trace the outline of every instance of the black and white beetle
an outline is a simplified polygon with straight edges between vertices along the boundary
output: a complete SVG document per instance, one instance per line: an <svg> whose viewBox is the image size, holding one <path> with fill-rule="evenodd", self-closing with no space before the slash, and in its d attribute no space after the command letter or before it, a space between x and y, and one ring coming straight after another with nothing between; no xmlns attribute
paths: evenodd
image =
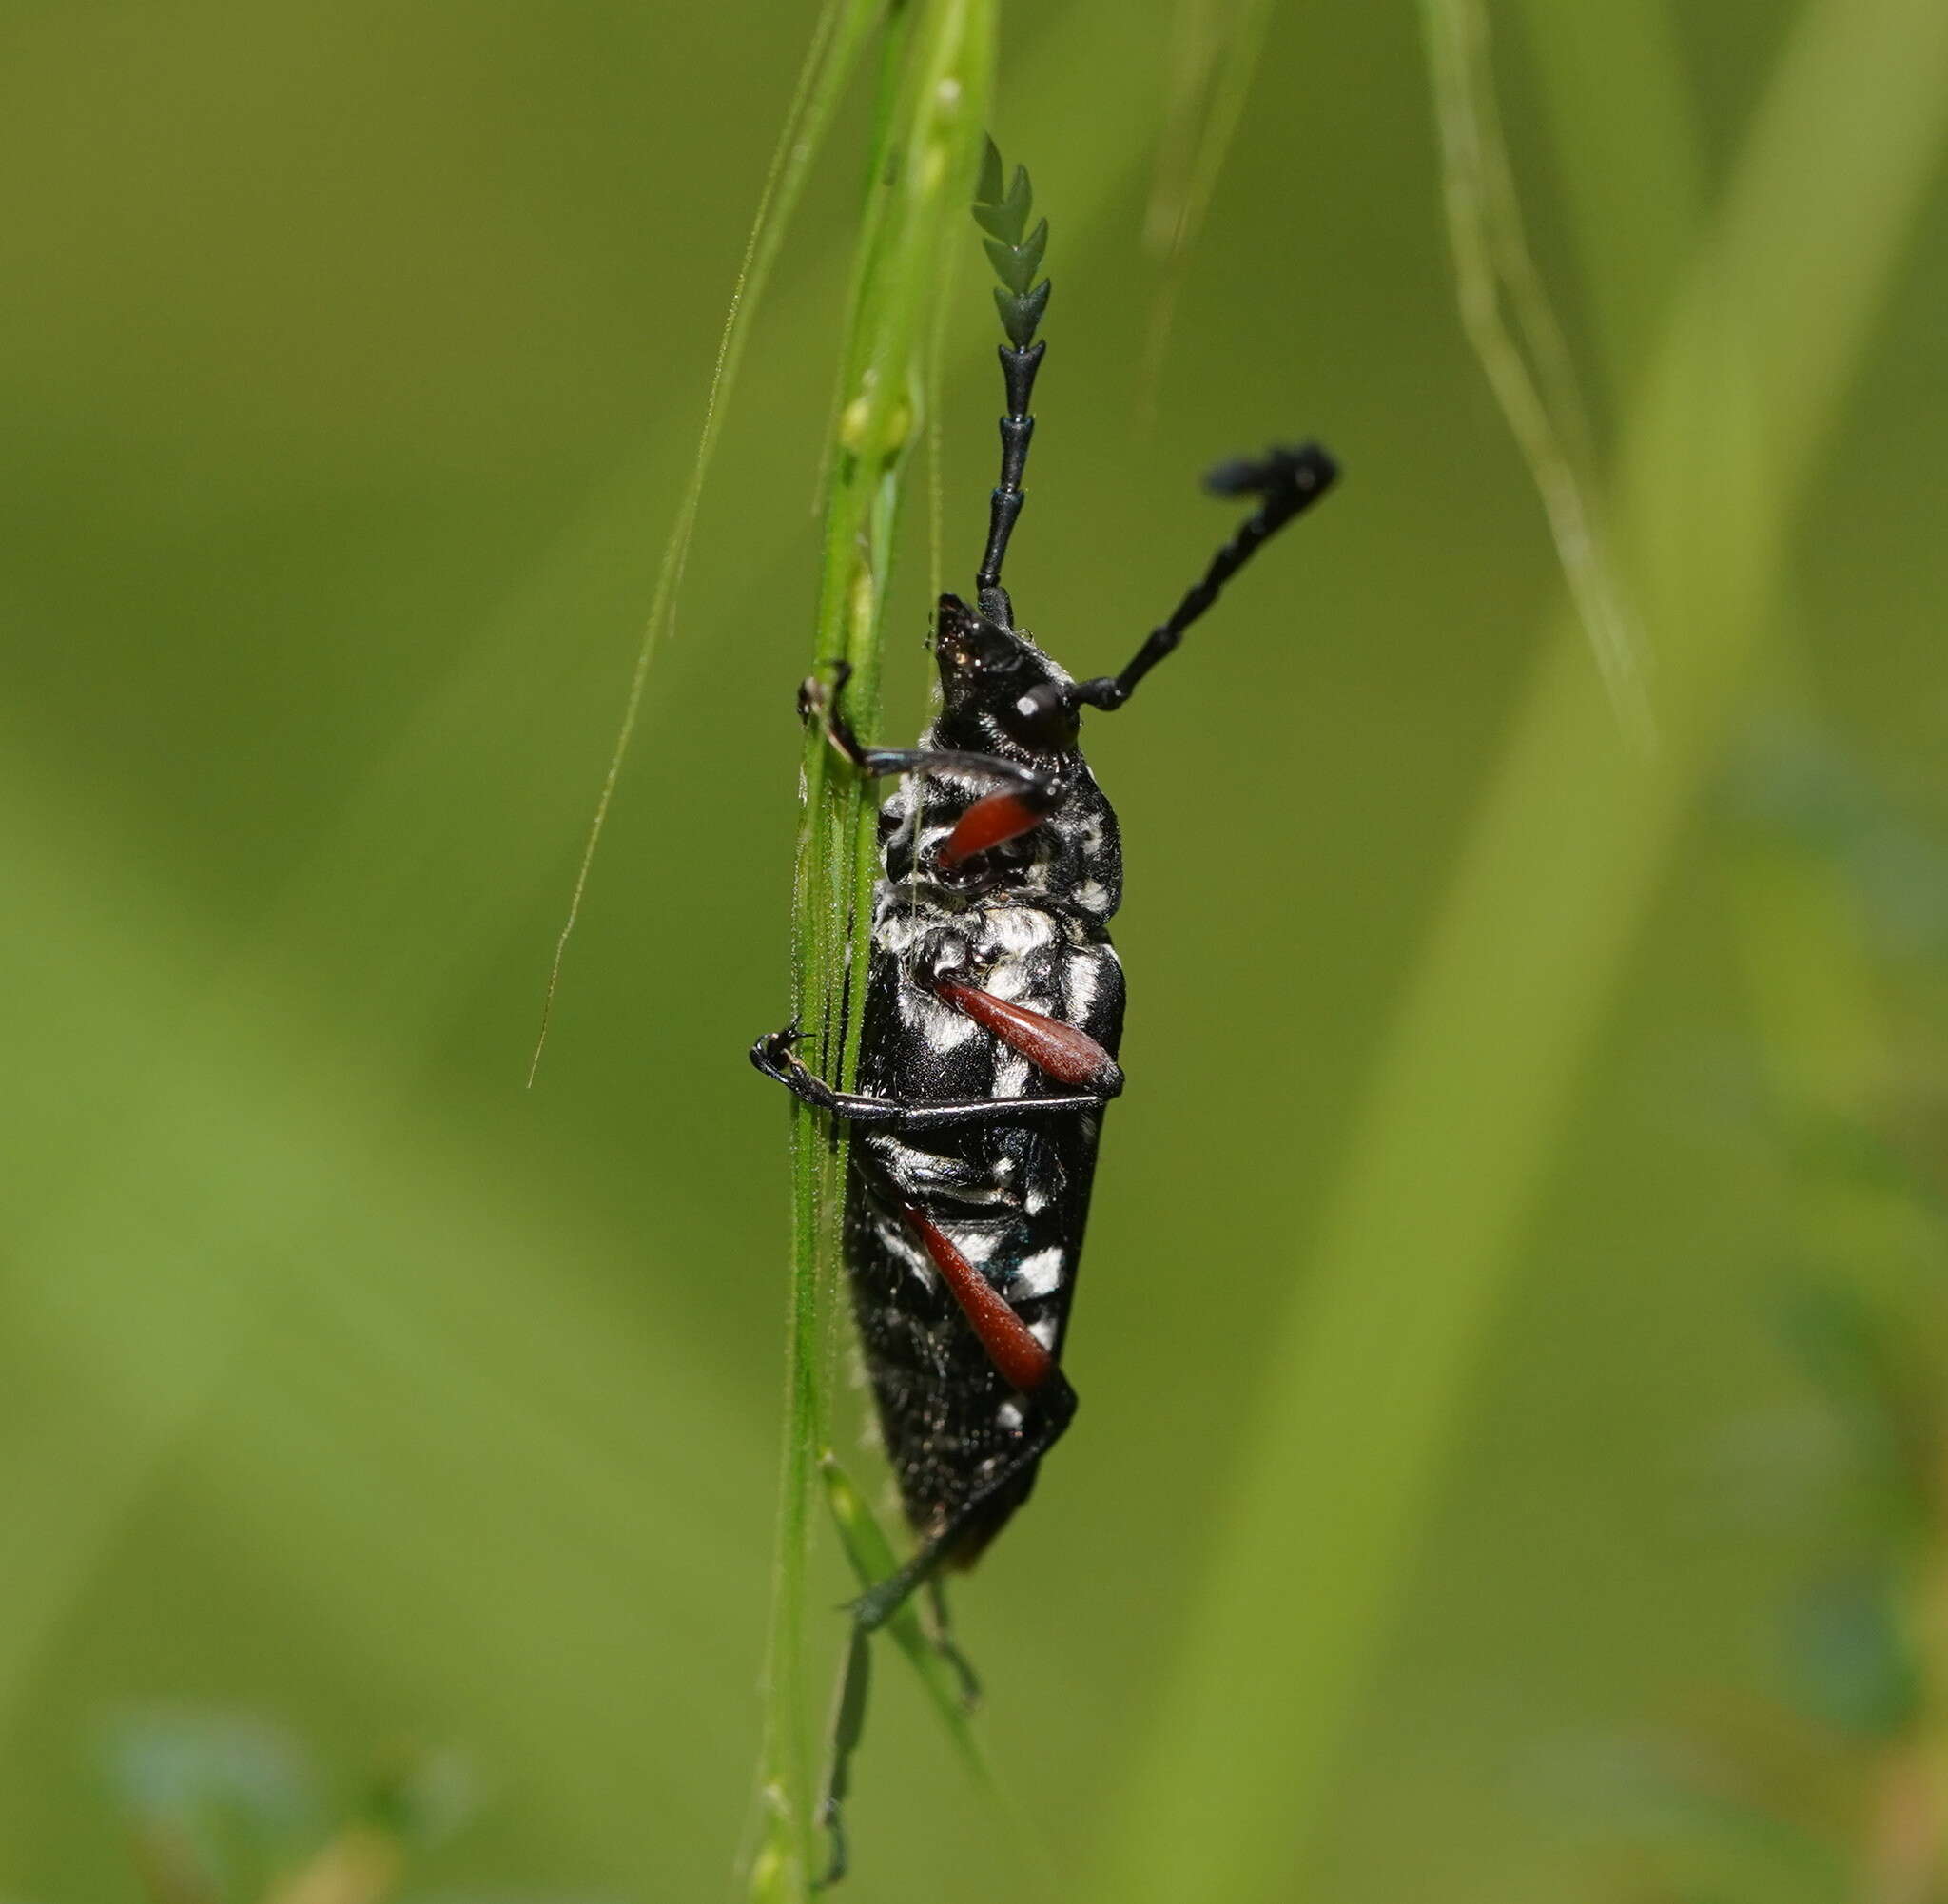
<svg viewBox="0 0 1948 1904"><path fill-rule="evenodd" d="M1046 344L1034 339L1051 284L1032 285L1047 238L1045 219L1029 233L1030 184L1020 166L1004 192L1001 157L989 143L975 211L1002 282L995 292L1008 341L999 348L1008 407L975 607L943 594L932 637L944 705L914 749L862 745L842 710L845 669L801 689L801 713L822 720L830 745L862 774L905 776L878 814L883 874L875 890L856 1092L836 1091L795 1058L795 1027L758 1040L751 1061L808 1102L853 1125L845 1239L853 1307L886 1449L919 1548L906 1564L854 1603L854 1686L842 1703L840 1755L827 1809L832 1824L864 1690L864 1639L944 1566L969 1565L1031 1491L1040 1461L1070 1424L1078 1400L1060 1365L1090 1197L1102 1109L1124 1084L1118 1062L1125 981L1106 927L1122 896L1118 823L1079 748L1081 709L1116 710L1264 542L1326 492L1337 470L1319 447L1282 448L1214 470L1206 483L1218 495L1257 497L1255 512L1120 674L1076 682L1018 626L1001 577L1034 423L1028 402Z"/></svg>

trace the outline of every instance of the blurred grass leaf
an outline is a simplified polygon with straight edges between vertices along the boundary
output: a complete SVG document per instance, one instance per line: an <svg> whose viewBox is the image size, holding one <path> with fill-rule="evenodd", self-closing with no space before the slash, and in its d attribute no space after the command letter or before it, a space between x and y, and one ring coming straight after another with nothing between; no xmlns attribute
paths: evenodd
<svg viewBox="0 0 1948 1904"><path fill-rule="evenodd" d="M1626 605L1596 501L1594 455L1587 415L1569 350L1529 251L1496 106L1487 11L1481 0L1423 0L1421 12L1442 149L1442 185L1462 322L1537 487L1571 595L1620 721L1634 743L1649 747L1656 731L1641 633Z"/></svg>
<svg viewBox="0 0 1948 1904"><path fill-rule="evenodd" d="M1653 374L1628 417L1616 490L1619 553L1658 648L1665 746L1647 767L1621 754L1563 639L1551 641L1462 851L1456 876L1363 1109L1314 1271L1276 1333L1257 1430L1230 1477L1206 1574L1153 1732L1120 1804L1094 1894L1122 1904L1197 1894L1268 1896L1314 1844L1357 1693L1381 1641L1486 1331L1575 1082L1693 792L1716 758L1751 653L1777 598L1789 517L1896 265L1948 119L1948 16L1931 0L1816 0L1804 10L1753 125L1709 243L1669 316Z"/></svg>
<svg viewBox="0 0 1948 1904"><path fill-rule="evenodd" d="M414 1850L433 1849L452 1839L477 1815L482 1802L477 1776L465 1757L450 1750L411 1750L394 1755L393 1760L370 1784L362 1810L368 1821Z"/></svg>
<svg viewBox="0 0 1948 1904"><path fill-rule="evenodd" d="M155 1710L123 1716L110 1726L104 1752L111 1785L129 1820L135 1851L149 1888L162 1904L199 1898L250 1904L320 1834L324 1817L321 1783L309 1758L287 1734L253 1718L211 1712Z"/></svg>
<svg viewBox="0 0 1948 1904"><path fill-rule="evenodd" d="M1886 1568L1863 1567L1808 1589L1796 1612L1787 1646L1794 1691L1802 1711L1863 1739L1888 1739L1908 1728L1921 1708L1921 1681L1901 1623L1900 1584Z"/></svg>
<svg viewBox="0 0 1948 1904"><path fill-rule="evenodd" d="M540 1062L568 942L576 924L594 860L638 720L652 660L660 640L672 627L703 492L752 324L810 168L871 26L886 0L827 0L771 158L721 334L696 451L665 551L626 694L621 720L587 835L544 990L542 1017L527 1077L531 1088Z"/></svg>

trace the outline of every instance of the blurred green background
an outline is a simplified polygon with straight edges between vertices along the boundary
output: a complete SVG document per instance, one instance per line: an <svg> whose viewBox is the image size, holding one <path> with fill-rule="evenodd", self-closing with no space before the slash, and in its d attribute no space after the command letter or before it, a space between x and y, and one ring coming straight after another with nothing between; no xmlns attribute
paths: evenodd
<svg viewBox="0 0 1948 1904"><path fill-rule="evenodd" d="M816 558L810 510L858 189L859 115L841 117L755 334L693 551L676 637L659 654L538 1082L521 1090L543 981L664 536L689 466L725 298L810 25L779 1L247 7L14 1L0 17L0 1893L10 1904L140 1895L101 1741L128 1710L244 1713L304 1739L347 1792L403 1740L455 1745L478 1768L476 1822L416 1868L416 1892L689 1900L722 1895L750 1812L775 1480L786 1243L785 1111L743 1047L783 1015L796 728ZM1186 37L1231 29L1220 7L1060 0L1006 19L997 132L1055 229L1032 497L1009 576L1024 616L1072 667L1118 665L1227 532L1194 476L1270 437L1318 436L1343 457L1343 491L1238 590L1131 715L1093 730L1129 843L1132 1084L1103 1155L1071 1365L1085 1409L1027 1512L957 1597L990 1688L984 1733L1066 1869L1101 1856L1161 1686L1188 1636L1220 1482L1276 1383L1269 1337L1303 1273L1347 1134L1564 588L1532 486L1456 321L1422 49L1411 9L1274 7L1237 140L1191 259L1159 371L1151 356L1165 273L1142 243L1162 128L1182 108ZM1948 224L1938 182L1912 218L1779 573L1725 760L1713 754L1566 1115L1419 1526L1383 1661L1339 1744L1316 1891L1336 1900L1611 1897L1642 1876L1631 1805L1618 1795L1738 1714L1736 1729L1777 1749L1792 1606L1849 1551L1856 1481L1830 1410L1782 1341L1780 1309L1807 1270L1843 1280L1861 1250L1939 1269L1926 1196L1826 1197L1832 1154L1794 1137L1792 1091L1844 1072L1837 1122L1883 1120L1938 1165L1948 676L1940 651ZM1502 9L1502 92L1538 251L1597 393L1599 436L1625 433L1627 388L1655 335L1655 266L1723 189L1797 10L1775 0ZM994 1897L1011 1883L1012 1847L967 1795L925 1707L890 1664L880 1676L854 1814L857 1901ZM972 568L992 475L990 315L970 227L943 415L946 563ZM1681 63L1688 152L1635 125L1609 50L1665 33ZM924 511L914 516L887 722L918 728L926 580ZM1614 223L1577 223L1578 127L1606 126L1640 169L1611 178Z"/></svg>

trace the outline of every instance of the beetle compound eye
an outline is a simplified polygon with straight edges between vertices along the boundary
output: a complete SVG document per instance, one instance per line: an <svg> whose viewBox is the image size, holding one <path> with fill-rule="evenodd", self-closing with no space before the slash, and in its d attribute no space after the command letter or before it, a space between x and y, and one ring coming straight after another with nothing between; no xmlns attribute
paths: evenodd
<svg viewBox="0 0 1948 1904"><path fill-rule="evenodd" d="M1054 682L1044 682L1017 698L1002 721L1016 742L1039 753L1060 753L1074 748L1078 733L1078 720L1062 687Z"/></svg>

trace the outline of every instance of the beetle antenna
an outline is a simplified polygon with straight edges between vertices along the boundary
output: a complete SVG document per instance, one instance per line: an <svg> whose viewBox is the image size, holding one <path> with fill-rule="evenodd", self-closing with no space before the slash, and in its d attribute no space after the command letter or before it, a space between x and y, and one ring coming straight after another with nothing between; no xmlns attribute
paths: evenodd
<svg viewBox="0 0 1948 1904"><path fill-rule="evenodd" d="M1026 497L1021 484L1035 423L1028 405L1046 345L1035 336L1052 290L1048 278L1036 282L1049 233L1045 217L1029 228L1033 194L1025 168L1018 165L1006 183L1002 156L991 138L987 140L972 215L985 235L984 246L999 280L993 293L1007 342L999 347L1008 412L1000 420L1002 457L1000 479L991 495L989 535L976 580L981 613L1009 629L1013 627L1012 604L1000 580L1010 534Z"/></svg>

